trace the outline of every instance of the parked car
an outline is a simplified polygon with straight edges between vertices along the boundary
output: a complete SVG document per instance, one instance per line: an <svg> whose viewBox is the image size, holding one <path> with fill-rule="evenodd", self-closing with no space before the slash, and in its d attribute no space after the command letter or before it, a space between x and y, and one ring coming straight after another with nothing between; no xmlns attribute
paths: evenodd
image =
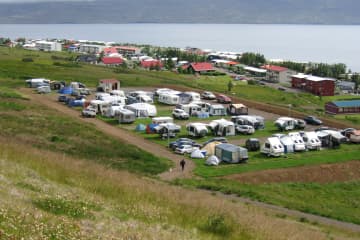
<svg viewBox="0 0 360 240"><path fill-rule="evenodd" d="M326 130L332 130L330 127L326 126L321 126L323 127L316 128L314 131L316 132Z"/></svg>
<svg viewBox="0 0 360 240"><path fill-rule="evenodd" d="M199 147L195 147L191 145L184 145L180 146L175 149L175 153L182 154L188 153L192 153L195 150L199 149Z"/></svg>
<svg viewBox="0 0 360 240"><path fill-rule="evenodd" d="M85 117L96 117L96 113L95 109L91 108L87 108L83 110L82 111L82 116Z"/></svg>
<svg viewBox="0 0 360 240"><path fill-rule="evenodd" d="M201 98L209 100L215 100L216 98L216 97L213 93L208 91L204 91L201 95Z"/></svg>
<svg viewBox="0 0 360 240"><path fill-rule="evenodd" d="M321 125L322 123L323 122L319 119L313 116L308 116L304 118L304 121L308 124L317 125Z"/></svg>
<svg viewBox="0 0 360 240"><path fill-rule="evenodd" d="M188 138L180 138L175 141L169 143L169 148L173 150L175 150L178 146L187 144L188 145L192 145L197 143L193 140Z"/></svg>
<svg viewBox="0 0 360 240"><path fill-rule="evenodd" d="M178 119L185 120L189 119L189 114L182 109L174 109L172 113L173 118Z"/></svg>
<svg viewBox="0 0 360 240"><path fill-rule="evenodd" d="M248 150L249 151L256 151L260 150L260 143L258 139L256 138L250 138L249 140L248 138L245 144L245 146Z"/></svg>
<svg viewBox="0 0 360 240"><path fill-rule="evenodd" d="M249 135L254 133L255 131L254 127L249 125L237 125L236 128L235 127L237 133L246 134L248 134Z"/></svg>
<svg viewBox="0 0 360 240"><path fill-rule="evenodd" d="M66 102L67 98L67 96L65 95L59 95L58 100L60 102Z"/></svg>
<svg viewBox="0 0 360 240"><path fill-rule="evenodd" d="M219 94L216 99L218 101L216 102L223 103L230 103L232 102L231 98L225 95L221 94Z"/></svg>
<svg viewBox="0 0 360 240"><path fill-rule="evenodd" d="M208 144L212 142L215 142L228 143L227 139L224 137L216 137L211 139L210 139L203 143L202 146L206 146Z"/></svg>
<svg viewBox="0 0 360 240"><path fill-rule="evenodd" d="M340 131L340 133L344 136L348 137L348 135L349 135L355 131L357 130L353 128L347 128Z"/></svg>

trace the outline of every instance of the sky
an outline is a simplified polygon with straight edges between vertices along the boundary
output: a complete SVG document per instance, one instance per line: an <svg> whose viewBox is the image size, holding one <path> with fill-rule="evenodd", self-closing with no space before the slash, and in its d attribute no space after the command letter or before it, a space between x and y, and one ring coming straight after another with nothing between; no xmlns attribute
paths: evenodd
<svg viewBox="0 0 360 240"><path fill-rule="evenodd" d="M71 2L88 1L95 1L93 0L0 0L0 3L26 3L43 2L56 2L54 1L61 2Z"/></svg>

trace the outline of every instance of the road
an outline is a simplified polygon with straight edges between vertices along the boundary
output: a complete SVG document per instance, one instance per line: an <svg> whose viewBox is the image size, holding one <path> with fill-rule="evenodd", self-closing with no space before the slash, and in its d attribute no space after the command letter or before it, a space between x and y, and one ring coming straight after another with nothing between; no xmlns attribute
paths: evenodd
<svg viewBox="0 0 360 240"><path fill-rule="evenodd" d="M136 146L159 157L167 158L173 161L175 165L175 167L169 171L159 174L160 179L168 181L178 178L189 178L194 177L192 172L195 166L193 162L188 160L184 171L181 171L179 163L183 156L176 155L163 147L149 141L124 129L119 128L108 124L96 118L82 118L78 111L77 111L57 102L57 101L54 95L46 95L34 94L32 89L26 89L24 88L20 90L25 96L38 105L43 105L80 121L91 124L99 130L108 135L116 138L122 141ZM360 225L339 221L332 219L289 209L283 207L252 200L234 195L228 195L217 193L218 196L227 199L253 205L261 208L266 209L299 219L303 219L325 225L360 233ZM202 190L197 190L205 193L203 194L212 194L212 191Z"/></svg>

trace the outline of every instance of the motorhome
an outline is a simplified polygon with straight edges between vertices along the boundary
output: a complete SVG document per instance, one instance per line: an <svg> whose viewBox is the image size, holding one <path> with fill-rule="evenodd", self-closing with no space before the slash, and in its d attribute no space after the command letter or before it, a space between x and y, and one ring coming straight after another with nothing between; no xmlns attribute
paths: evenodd
<svg viewBox="0 0 360 240"><path fill-rule="evenodd" d="M266 156L271 156L278 157L283 155L284 153L284 148L280 141L281 140L277 137L269 137L271 138L267 138L261 149L261 153L268 155Z"/></svg>
<svg viewBox="0 0 360 240"><path fill-rule="evenodd" d="M207 124L201 123L190 123L186 125L186 130L187 128L188 134L189 136L198 137L203 137L207 135L208 133Z"/></svg>
<svg viewBox="0 0 360 240"><path fill-rule="evenodd" d="M306 149L306 147L302 137L301 136L299 132L291 132L287 135L293 140L294 144L294 150L297 151L305 151Z"/></svg>
<svg viewBox="0 0 360 240"><path fill-rule="evenodd" d="M317 132L311 131L313 132L304 132L302 138L303 136L303 141L304 141L307 148L307 149L314 150L320 150L321 146L321 142L318 137L316 133Z"/></svg>
<svg viewBox="0 0 360 240"><path fill-rule="evenodd" d="M170 105L175 105L180 103L180 99L178 95L166 93L160 93L158 100L161 104L162 103Z"/></svg>
<svg viewBox="0 0 360 240"><path fill-rule="evenodd" d="M305 121L301 120L302 119L297 119L289 117L279 117L275 122L275 126L277 126L280 131L285 131L297 129L304 129L306 125Z"/></svg>
<svg viewBox="0 0 360 240"><path fill-rule="evenodd" d="M208 124L209 127L216 136L234 136L235 134L235 125L233 122L223 119L217 119L219 120L214 120Z"/></svg>
<svg viewBox="0 0 360 240"><path fill-rule="evenodd" d="M236 127L238 125L249 125L253 127L253 128L257 130L260 129L264 129L265 127L264 118L260 116L252 115L241 115L239 116L233 116L231 117L231 121L235 123Z"/></svg>

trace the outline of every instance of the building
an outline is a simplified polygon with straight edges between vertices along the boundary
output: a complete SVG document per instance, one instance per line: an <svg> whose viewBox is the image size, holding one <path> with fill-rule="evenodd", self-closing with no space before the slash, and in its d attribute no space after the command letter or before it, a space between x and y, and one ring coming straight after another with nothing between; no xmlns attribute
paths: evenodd
<svg viewBox="0 0 360 240"><path fill-rule="evenodd" d="M103 45L84 44L81 44L79 48L79 52L86 53L95 54L100 53L104 50L105 46Z"/></svg>
<svg viewBox="0 0 360 240"><path fill-rule="evenodd" d="M41 51L62 51L62 44L57 42L41 41L36 41L35 44L35 48Z"/></svg>
<svg viewBox="0 0 360 240"><path fill-rule="evenodd" d="M183 69L189 70L188 71L193 73L197 73L201 74L202 73L211 72L215 71L212 64L211 63L203 62L200 62L196 63L191 63L190 65L184 66L183 65Z"/></svg>
<svg viewBox="0 0 360 240"><path fill-rule="evenodd" d="M103 57L102 60L103 64L107 65L108 66L114 66L123 64L124 60L122 58L118 57Z"/></svg>
<svg viewBox="0 0 360 240"><path fill-rule="evenodd" d="M109 92L113 90L120 90L120 81L119 81L116 79L103 79L99 81L99 88L100 88L105 92Z"/></svg>
<svg viewBox="0 0 360 240"><path fill-rule="evenodd" d="M140 62L141 67L146 68L150 68L154 67L153 68L157 67L162 68L163 66L163 65L160 60L152 59L146 59L148 60L141 61L141 64Z"/></svg>
<svg viewBox="0 0 360 240"><path fill-rule="evenodd" d="M292 76L292 87L295 88L301 89L316 95L323 96L333 96L335 92L335 79L319 77L310 75L301 74L297 74Z"/></svg>
<svg viewBox="0 0 360 240"><path fill-rule="evenodd" d="M355 82L345 81L339 81L335 83L337 84L336 85L337 89L343 93L353 93L355 92L355 88L356 86Z"/></svg>
<svg viewBox="0 0 360 240"><path fill-rule="evenodd" d="M296 72L287 68L279 66L273 65L264 65L260 68L267 70L266 75L265 77L266 81L277 83L291 83L291 79L292 75L296 74Z"/></svg>
<svg viewBox="0 0 360 240"><path fill-rule="evenodd" d="M347 114L360 113L360 100L348 100L344 101L335 101L329 102L325 104L325 109L326 113L333 114Z"/></svg>

